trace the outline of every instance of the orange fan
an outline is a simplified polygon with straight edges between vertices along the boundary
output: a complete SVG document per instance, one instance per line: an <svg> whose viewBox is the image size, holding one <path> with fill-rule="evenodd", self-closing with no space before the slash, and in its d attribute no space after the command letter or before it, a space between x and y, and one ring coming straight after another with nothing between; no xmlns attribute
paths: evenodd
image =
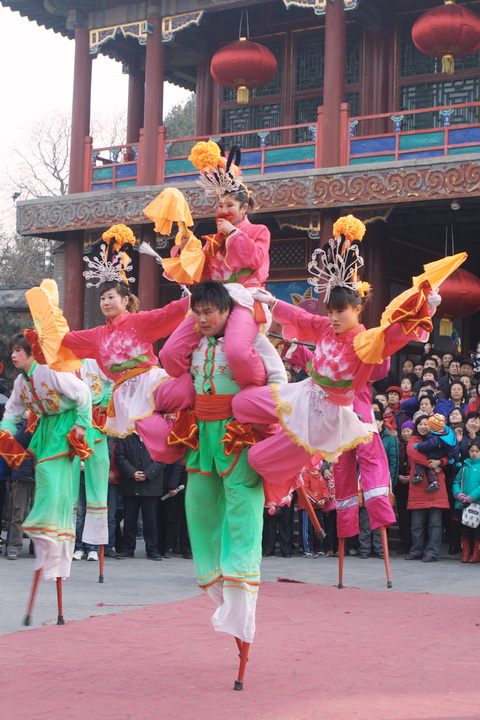
<svg viewBox="0 0 480 720"><path fill-rule="evenodd" d="M54 281L49 280L47 285L44 280L40 287L35 287L29 290L25 294L33 320L39 343L49 367L55 370L68 372L81 368L81 363L69 349L62 347L62 340L69 330L68 325L56 302L58 297L55 293Z"/></svg>
<svg viewBox="0 0 480 720"><path fill-rule="evenodd" d="M147 217L155 223L155 231L162 235L171 235L172 227L173 222L183 223L183 229L186 230L186 226L193 226L193 221L187 201L181 192L177 188L169 187L163 190L143 211Z"/></svg>
<svg viewBox="0 0 480 720"><path fill-rule="evenodd" d="M171 258L163 258L162 262L165 272L166 277L175 280L177 283L187 285L200 282L202 277L205 261L205 255L202 248L202 243L188 230L189 238L179 256Z"/></svg>

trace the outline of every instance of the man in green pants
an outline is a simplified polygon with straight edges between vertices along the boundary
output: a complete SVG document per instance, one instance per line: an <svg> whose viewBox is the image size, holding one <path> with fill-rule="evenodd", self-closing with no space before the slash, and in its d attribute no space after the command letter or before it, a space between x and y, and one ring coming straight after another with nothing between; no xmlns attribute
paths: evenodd
<svg viewBox="0 0 480 720"><path fill-rule="evenodd" d="M245 643L252 643L255 629L255 611L260 581L260 571L264 497L262 479L248 464L247 450L254 440L250 426L240 426L232 417L231 400L240 390L224 353L224 332L233 304L230 295L223 286L210 280L192 287L191 308L197 319L197 327L201 337L191 357L191 369L196 393L193 413L181 432L179 420L169 439L189 438L184 460L189 474L186 495L186 511L190 538L199 584L218 605L212 619L214 629L230 633ZM269 382L285 382L285 371L278 354L265 336L259 334L254 344L265 366ZM198 423L198 443L193 435ZM173 345L168 351L176 352Z"/></svg>

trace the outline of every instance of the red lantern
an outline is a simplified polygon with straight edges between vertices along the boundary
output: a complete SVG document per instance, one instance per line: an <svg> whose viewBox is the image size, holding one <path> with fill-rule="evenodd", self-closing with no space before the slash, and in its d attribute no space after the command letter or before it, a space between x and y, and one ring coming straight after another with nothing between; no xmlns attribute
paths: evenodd
<svg viewBox="0 0 480 720"><path fill-rule="evenodd" d="M451 274L441 285L439 291L442 301L437 311L438 317L460 318L469 316L480 310L480 279L471 273L462 269L458 269Z"/></svg>
<svg viewBox="0 0 480 720"><path fill-rule="evenodd" d="M442 57L442 72L449 74L454 74L454 58L460 58L470 55L480 48L480 19L475 13L463 6L456 5L454 0L445 0L445 5L429 10L417 19L412 29L412 38L415 45L420 51L429 56Z"/></svg>
<svg viewBox="0 0 480 720"><path fill-rule="evenodd" d="M274 55L269 49L257 43L250 41L245 38L227 45L216 52L211 61L210 71L215 81L224 88L237 88L237 103L247 105L249 97L249 89L259 87L267 83L274 77L277 67L277 63Z"/></svg>

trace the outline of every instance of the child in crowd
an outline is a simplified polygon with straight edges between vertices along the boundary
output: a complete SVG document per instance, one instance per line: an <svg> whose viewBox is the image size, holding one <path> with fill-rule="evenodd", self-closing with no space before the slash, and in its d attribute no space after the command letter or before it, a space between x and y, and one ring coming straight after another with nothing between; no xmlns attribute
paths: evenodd
<svg viewBox="0 0 480 720"><path fill-rule="evenodd" d="M322 528L324 528L324 522L322 510L326 505L329 493L326 482L320 470L321 458L314 456L300 473L300 477L303 482L304 488ZM325 555L323 548L323 540L319 540L319 549L317 553L315 550L315 539L311 543L310 538L313 532L313 526L309 518L303 499L299 496L298 500L299 520L299 528L302 541L303 553L303 557L308 558L314 558Z"/></svg>
<svg viewBox="0 0 480 720"><path fill-rule="evenodd" d="M480 340L476 345L475 352L471 354L471 360L473 364L475 377L477 380L480 379Z"/></svg>
<svg viewBox="0 0 480 720"><path fill-rule="evenodd" d="M470 446L468 453L469 457L466 459L462 468L458 473L452 485L452 493L455 499L455 508L461 516L463 509L473 502L477 503L480 499L480 441L474 440ZM461 523L461 544L462 550L461 563L476 563L480 562L480 525L476 528L472 528ZM471 546L473 540L473 553L470 558Z"/></svg>
<svg viewBox="0 0 480 720"><path fill-rule="evenodd" d="M401 398L400 399L400 403L412 397L415 395L413 391L413 385L412 381L410 377L403 377L400 383L400 388L402 392Z"/></svg>
<svg viewBox="0 0 480 720"><path fill-rule="evenodd" d="M324 462L321 469L325 481L327 486L328 496L327 500L322 510L324 525L323 525L326 535L323 542L324 551L327 556L334 556L337 551L336 509L335 487L334 476L334 463Z"/></svg>
<svg viewBox="0 0 480 720"><path fill-rule="evenodd" d="M394 487L394 491L396 502L400 539L400 546L397 551L397 554L407 554L411 545L410 516L407 506L408 502L408 489L410 476L409 469L409 461L407 453L407 447L409 439L413 433L415 426L414 422L410 420L403 423L399 440L399 463L397 481Z"/></svg>
<svg viewBox="0 0 480 720"><path fill-rule="evenodd" d="M454 463L457 467L461 467L459 449L455 433L452 428L448 427L445 423L445 417L437 413L427 418L427 422L430 429L430 433L424 441L415 443L414 448L424 455L430 460L438 460L444 457L448 457L450 465ZM411 481L415 485L423 480L423 472L425 471L427 476L428 484L426 488L426 492L434 492L439 490L439 484L436 476L436 472L415 462L414 476Z"/></svg>

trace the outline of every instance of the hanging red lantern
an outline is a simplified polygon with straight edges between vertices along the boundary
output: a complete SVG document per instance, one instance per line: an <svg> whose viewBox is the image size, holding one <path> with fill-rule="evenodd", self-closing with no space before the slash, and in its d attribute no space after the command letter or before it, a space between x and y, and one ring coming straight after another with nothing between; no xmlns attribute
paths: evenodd
<svg viewBox="0 0 480 720"><path fill-rule="evenodd" d="M442 284L439 291L442 298L442 301L437 311L437 315L442 318L447 317L454 319L470 316L480 310L480 279L471 273L462 269L458 269L451 274Z"/></svg>
<svg viewBox="0 0 480 720"><path fill-rule="evenodd" d="M442 72L449 74L454 74L454 59L468 56L480 48L480 17L464 6L456 5L454 0L445 0L445 5L430 9L417 19L412 29L412 38L415 45L420 51L429 56L442 57Z"/></svg>
<svg viewBox="0 0 480 720"><path fill-rule="evenodd" d="M259 87L266 84L274 77L277 67L277 62L272 52L263 45L250 41L242 36L238 41L228 44L215 53L211 61L210 71L215 81L224 88L237 88L237 103L242 104L247 104L249 99L249 89Z"/></svg>

